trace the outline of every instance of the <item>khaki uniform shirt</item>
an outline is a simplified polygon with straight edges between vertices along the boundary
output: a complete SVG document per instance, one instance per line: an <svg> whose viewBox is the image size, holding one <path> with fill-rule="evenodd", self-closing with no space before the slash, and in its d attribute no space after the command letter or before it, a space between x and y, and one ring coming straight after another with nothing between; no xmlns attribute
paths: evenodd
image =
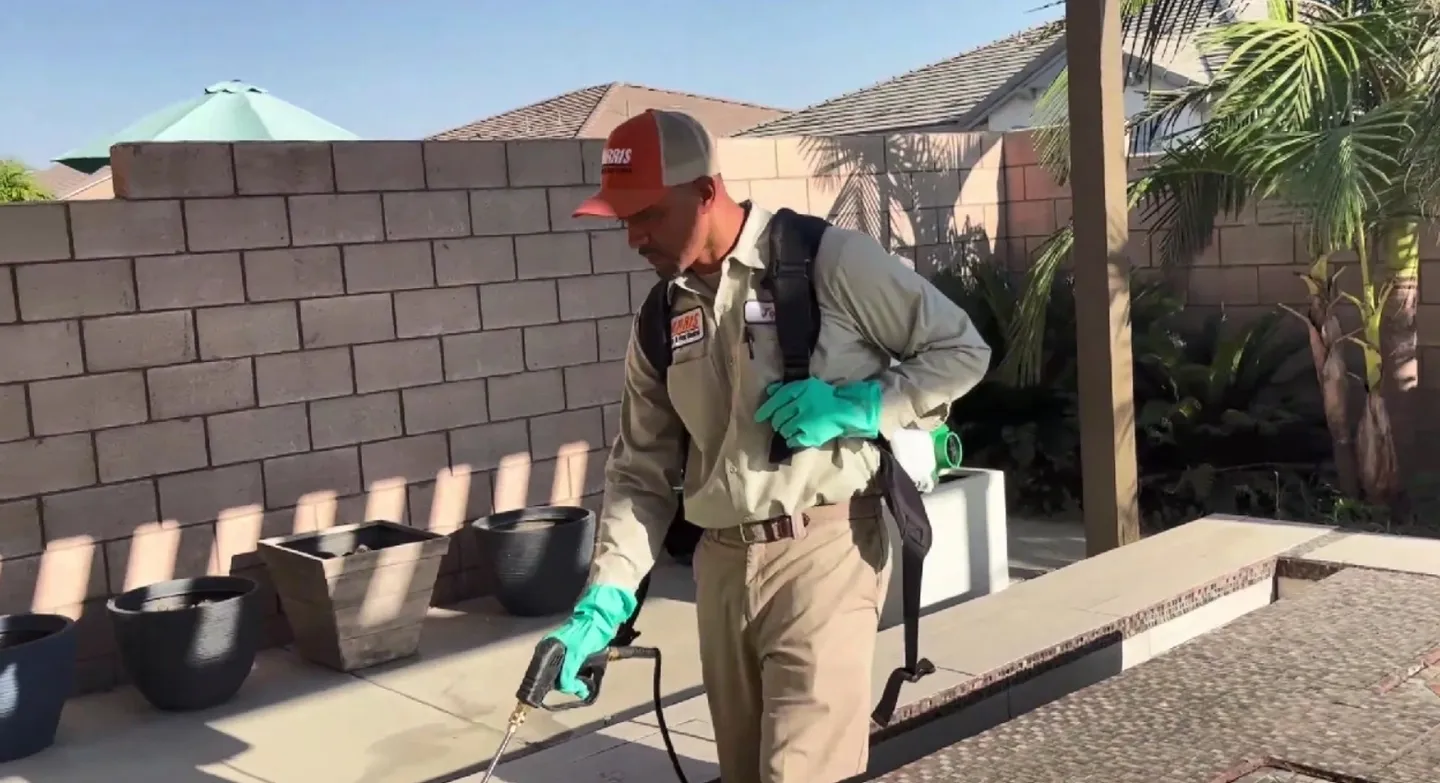
<svg viewBox="0 0 1440 783"><path fill-rule="evenodd" d="M690 273L674 281L671 329L673 361L663 382L640 349L633 329L627 354L618 436L609 455L592 582L634 589L653 564L676 509L675 487L681 480L680 440L687 430L691 438L683 482L686 519L703 528L722 528L799 512L814 506L846 500L870 488L880 461L872 441L840 438L822 447L796 451L787 465L774 465L768 459L773 428L754 419L768 385L781 379L782 364L768 292L760 288L767 262L770 212L752 205L733 253L724 261L716 290ZM810 367L813 376L837 385L872 378L882 383L881 435L914 425L930 430L944 421L950 401L969 391L988 370L990 350L964 311L867 234L833 226L824 233L812 276L822 324Z"/></svg>

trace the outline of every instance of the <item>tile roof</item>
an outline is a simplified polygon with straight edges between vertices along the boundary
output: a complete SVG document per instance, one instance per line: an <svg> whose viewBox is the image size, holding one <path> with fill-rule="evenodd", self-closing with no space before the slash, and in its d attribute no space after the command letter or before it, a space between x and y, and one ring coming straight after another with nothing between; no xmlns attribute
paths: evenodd
<svg viewBox="0 0 1440 783"><path fill-rule="evenodd" d="M1030 28L959 55L740 131L739 136L822 135L859 134L953 122L974 109L999 89L1029 69L1051 47L1063 47L1064 31L1063 21L1053 21Z"/></svg>
<svg viewBox="0 0 1440 783"><path fill-rule="evenodd" d="M33 175L36 181L49 192L54 200L64 200L98 183L111 179L111 169L107 165L93 174L88 175L62 164L55 164L45 169L34 171Z"/></svg>
<svg viewBox="0 0 1440 783"><path fill-rule="evenodd" d="M613 127L625 118L650 108L674 108L692 113L717 136L729 135L735 131L786 114L785 110L728 100L616 82L583 88L435 134L429 140L500 140L604 138Z"/></svg>

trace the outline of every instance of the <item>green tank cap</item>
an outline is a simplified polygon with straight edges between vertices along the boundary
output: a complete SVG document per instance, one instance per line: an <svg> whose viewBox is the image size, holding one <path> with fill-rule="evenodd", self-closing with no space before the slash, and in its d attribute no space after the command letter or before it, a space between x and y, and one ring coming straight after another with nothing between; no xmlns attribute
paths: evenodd
<svg viewBox="0 0 1440 783"><path fill-rule="evenodd" d="M963 450L961 442L957 434L950 429L947 424L943 424L931 432L934 444L936 464L938 471L950 470L959 467L963 457Z"/></svg>

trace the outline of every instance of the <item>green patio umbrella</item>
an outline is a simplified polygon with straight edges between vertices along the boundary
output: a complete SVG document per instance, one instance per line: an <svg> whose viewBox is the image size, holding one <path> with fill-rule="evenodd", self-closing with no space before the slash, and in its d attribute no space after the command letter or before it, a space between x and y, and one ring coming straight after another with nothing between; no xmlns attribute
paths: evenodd
<svg viewBox="0 0 1440 783"><path fill-rule="evenodd" d="M53 160L89 175L109 165L110 149L115 144L130 142L235 141L323 141L356 140L356 135L305 110L272 96L264 89L237 81L217 83L207 88L202 96L172 105L143 118L115 134L69 152Z"/></svg>

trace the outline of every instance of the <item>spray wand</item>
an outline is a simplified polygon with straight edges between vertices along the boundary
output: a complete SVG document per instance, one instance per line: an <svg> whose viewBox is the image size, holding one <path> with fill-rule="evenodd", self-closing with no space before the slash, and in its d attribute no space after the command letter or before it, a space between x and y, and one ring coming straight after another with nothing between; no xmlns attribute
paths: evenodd
<svg viewBox="0 0 1440 783"><path fill-rule="evenodd" d="M548 704L545 699L556 687L566 653L565 645L552 637L540 641L516 693L517 703L508 720L506 732L480 783L489 783L507 747L523 725L530 712L535 709L557 712L593 705L599 696L607 666L612 661L636 658L654 660L653 691L654 709L667 753L680 783L689 783L680 765L663 713L661 702L661 651L657 648L625 645L609 647L591 656L582 665L576 677L589 689L587 698Z"/></svg>

